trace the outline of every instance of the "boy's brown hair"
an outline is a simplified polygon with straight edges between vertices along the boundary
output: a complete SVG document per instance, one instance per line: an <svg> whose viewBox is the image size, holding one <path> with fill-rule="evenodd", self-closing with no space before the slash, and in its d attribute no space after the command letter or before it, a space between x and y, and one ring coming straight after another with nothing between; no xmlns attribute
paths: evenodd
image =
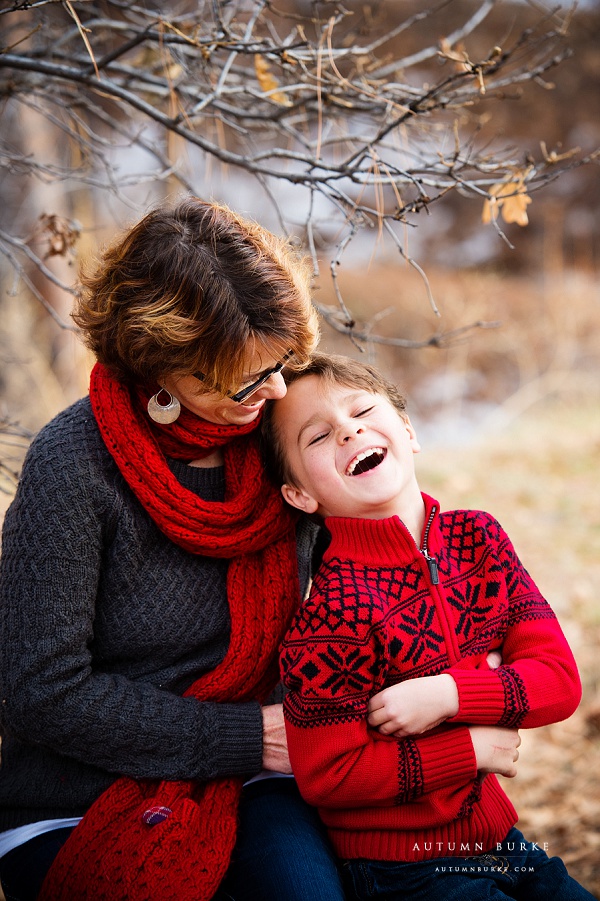
<svg viewBox="0 0 600 901"><path fill-rule="evenodd" d="M341 355L318 353L313 353L307 364L302 367L283 371L286 385L311 375L317 376L330 384L362 389L372 394L379 394L386 397L402 418L407 418L406 401L395 385L389 381L376 369L369 365ZM269 476L279 485L288 484L298 487L288 464L286 453L278 431L274 424L273 413L276 401L267 402L263 420L261 435L265 462Z"/></svg>

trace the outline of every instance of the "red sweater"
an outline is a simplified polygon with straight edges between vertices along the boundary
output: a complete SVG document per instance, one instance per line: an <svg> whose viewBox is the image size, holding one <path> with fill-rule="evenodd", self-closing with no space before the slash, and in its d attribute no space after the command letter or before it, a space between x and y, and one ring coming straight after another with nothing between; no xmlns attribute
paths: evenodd
<svg viewBox="0 0 600 901"><path fill-rule="evenodd" d="M286 727L291 763L302 795L321 813L339 857L408 861L490 851L516 822L517 814L495 776L478 777L472 742L466 724L491 724L515 728L540 726L569 717L579 704L581 689L575 661L555 616L519 560L508 537L496 520L482 511L438 512L437 503L425 495L426 524L420 549L397 516L382 521L329 517L326 522L332 537L308 599L296 615L281 648L282 677L289 691L285 700ZM427 734L401 739L383 736L366 724L368 698L391 683L443 672L452 673L459 691L459 713ZM502 647L503 665L492 672L485 663L488 651Z"/></svg>

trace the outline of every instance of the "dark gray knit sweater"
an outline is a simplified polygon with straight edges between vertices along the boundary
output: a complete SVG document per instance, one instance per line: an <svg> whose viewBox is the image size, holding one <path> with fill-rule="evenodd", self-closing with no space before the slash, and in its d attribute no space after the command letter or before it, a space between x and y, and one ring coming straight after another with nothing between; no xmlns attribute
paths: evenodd
<svg viewBox="0 0 600 901"><path fill-rule="evenodd" d="M223 775L252 776L262 768L262 721L259 703L203 703L179 696L197 678L223 660L229 640L229 613L226 595L227 562L190 554L169 541L158 529L127 486L101 438L87 397L62 413L42 430L29 450L16 496L5 518L0 566L0 673L2 748L0 775L0 831L37 820L81 815L118 774L141 778L206 780ZM224 492L222 469L195 468L173 461L169 465L179 480L206 500L221 500ZM307 582L315 528L304 523L298 534L301 586Z"/></svg>

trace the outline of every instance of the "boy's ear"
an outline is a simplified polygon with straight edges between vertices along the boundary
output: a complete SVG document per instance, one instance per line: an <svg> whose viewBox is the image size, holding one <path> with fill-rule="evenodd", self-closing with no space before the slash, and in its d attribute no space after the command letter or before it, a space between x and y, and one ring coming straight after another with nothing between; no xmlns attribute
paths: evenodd
<svg viewBox="0 0 600 901"><path fill-rule="evenodd" d="M418 453L422 450L419 442L414 428L408 417L405 417L405 426L410 438L410 442L412 450L414 454Z"/></svg>
<svg viewBox="0 0 600 901"><path fill-rule="evenodd" d="M281 491L284 498L290 505L308 514L317 512L318 504L316 500L309 495L302 489L286 483L281 486Z"/></svg>

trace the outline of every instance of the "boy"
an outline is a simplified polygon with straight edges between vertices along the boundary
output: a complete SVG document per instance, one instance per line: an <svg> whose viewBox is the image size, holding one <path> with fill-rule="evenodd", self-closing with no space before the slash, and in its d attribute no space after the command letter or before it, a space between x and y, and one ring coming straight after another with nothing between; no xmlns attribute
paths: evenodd
<svg viewBox="0 0 600 901"><path fill-rule="evenodd" d="M284 706L290 759L302 795L319 809L339 857L345 860L357 897L442 901L490 898L589 900L592 896L568 875L565 866L513 828L518 816L494 774L516 775L518 728L539 726L566 718L576 709L582 694L576 664L554 614L519 561L505 532L489 514L475 511L440 512L437 503L419 489L413 464L418 442L399 393L372 368L344 358L318 354L305 370L289 374L287 396L273 404L265 424L266 443L286 501L301 511L322 516L331 538L309 596L293 621L281 648L281 674L288 691ZM485 656L501 647L503 664L493 671Z"/></svg>

